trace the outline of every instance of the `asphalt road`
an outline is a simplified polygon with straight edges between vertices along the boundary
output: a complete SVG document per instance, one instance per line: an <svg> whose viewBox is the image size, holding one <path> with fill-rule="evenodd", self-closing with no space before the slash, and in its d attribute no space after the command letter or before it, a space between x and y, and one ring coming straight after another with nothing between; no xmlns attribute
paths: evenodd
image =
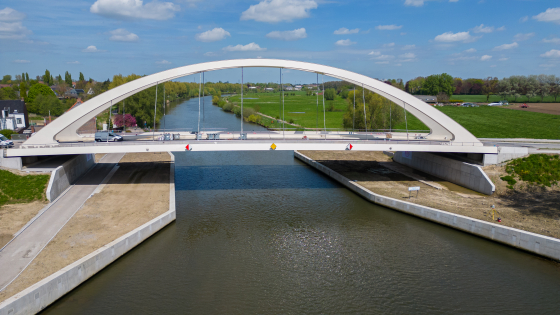
<svg viewBox="0 0 560 315"><path fill-rule="evenodd" d="M12 282L33 260L67 222L81 207L85 202L118 162L122 159L124 153L117 154L108 154L92 169L78 180L66 193L55 202L40 216L0 252L0 291Z"/></svg>

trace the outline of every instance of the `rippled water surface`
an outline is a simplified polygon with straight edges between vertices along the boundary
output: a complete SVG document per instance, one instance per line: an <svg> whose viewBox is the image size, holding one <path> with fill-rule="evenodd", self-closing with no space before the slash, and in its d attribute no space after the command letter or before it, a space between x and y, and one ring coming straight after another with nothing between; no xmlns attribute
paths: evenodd
<svg viewBox="0 0 560 315"><path fill-rule="evenodd" d="M560 266L556 263L419 219L371 204L324 176L294 159L292 152L272 151L268 152L176 152L176 186L177 220L46 310L47 314L167 314L190 313L198 314L339 313L415 313L438 314L458 313L555 314L560 308Z"/></svg>

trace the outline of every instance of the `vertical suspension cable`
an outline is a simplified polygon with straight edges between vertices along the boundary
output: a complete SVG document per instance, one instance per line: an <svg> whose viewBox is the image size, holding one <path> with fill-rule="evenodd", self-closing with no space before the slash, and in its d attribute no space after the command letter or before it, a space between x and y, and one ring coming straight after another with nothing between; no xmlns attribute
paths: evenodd
<svg viewBox="0 0 560 315"><path fill-rule="evenodd" d="M406 102L403 102L404 106L403 108L404 108L405 121L407 136L407 142L409 139L409 135L407 122L406 109Z"/></svg>
<svg viewBox="0 0 560 315"><path fill-rule="evenodd" d="M242 139L243 131L243 95L243 88L244 83L243 76L243 67L241 67L241 126L240 139Z"/></svg>
<svg viewBox="0 0 560 315"><path fill-rule="evenodd" d="M153 132L153 141L155 141L155 126L156 122L157 104L157 96L158 86L158 82L156 82L156 90L155 97L154 114Z"/></svg>
<svg viewBox="0 0 560 315"><path fill-rule="evenodd" d="M199 73L199 88L198 99L199 103L198 119L198 124L197 131L196 140L199 140L200 134L200 116L201 110L201 91L202 83L201 81L202 75L203 74Z"/></svg>
<svg viewBox="0 0 560 315"><path fill-rule="evenodd" d="M323 92L322 99L323 103L324 121L324 125L325 139L325 141L327 137L326 134L326 120L325 103L325 99L324 78L324 74L322 74L322 88Z"/></svg>
<svg viewBox="0 0 560 315"><path fill-rule="evenodd" d="M164 95L163 100L163 129L164 135L166 130L165 126L166 118L165 119L166 111L166 97L165 88L165 84L164 82L163 97Z"/></svg>
<svg viewBox="0 0 560 315"><path fill-rule="evenodd" d="M356 87L354 84L353 102L353 125L352 129L353 133L355 129L355 107L356 103L355 99Z"/></svg>
<svg viewBox="0 0 560 315"><path fill-rule="evenodd" d="M390 108L390 134L392 131L392 103L391 101Z"/></svg>
<svg viewBox="0 0 560 315"><path fill-rule="evenodd" d="M283 79L282 68L280 68L280 78L281 88L282 94L281 92L282 104L282 114L281 112L282 122L283 138L285 141L285 124L284 105L284 98L283 83L282 85Z"/></svg>
<svg viewBox="0 0 560 315"><path fill-rule="evenodd" d="M281 116L282 110L282 97L283 93L282 80L282 68L279 68L280 72L280 79L281 93L279 93L280 98L279 103L279 113L277 121L277 124Z"/></svg>
<svg viewBox="0 0 560 315"><path fill-rule="evenodd" d="M125 114L125 100L123 100L123 132L126 133L126 129Z"/></svg>
<svg viewBox="0 0 560 315"><path fill-rule="evenodd" d="M205 98L204 100L205 92L205 77L204 79L205 72L203 72L202 75L202 91L203 95L202 100L203 103L202 108L203 126L203 130L204 129L205 113Z"/></svg>
<svg viewBox="0 0 560 315"><path fill-rule="evenodd" d="M319 116L318 109L318 93L319 89L318 78L318 72L317 75L317 84L316 89L317 105L316 125L316 129L318 129L318 114Z"/></svg>
<svg viewBox="0 0 560 315"><path fill-rule="evenodd" d="M108 142L110 131L111 128L110 127L112 122L111 119L112 105L112 101L111 99L111 104L109 112L110 112L109 121L108 128L107 141L105 142Z"/></svg>
<svg viewBox="0 0 560 315"><path fill-rule="evenodd" d="M363 83L362 85L362 94L363 98L364 114L365 131L366 133L366 140L368 140L368 136L367 121L366 107L365 96L365 91Z"/></svg>

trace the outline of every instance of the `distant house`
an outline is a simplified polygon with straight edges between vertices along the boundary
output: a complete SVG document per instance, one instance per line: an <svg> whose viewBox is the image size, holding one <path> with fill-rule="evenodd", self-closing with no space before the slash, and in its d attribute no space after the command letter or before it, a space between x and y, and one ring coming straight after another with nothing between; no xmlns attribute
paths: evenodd
<svg viewBox="0 0 560 315"><path fill-rule="evenodd" d="M29 127L29 121L27 109L24 101L20 100L0 100L0 108L1 112L0 119L0 129L7 129L19 131L25 129Z"/></svg>
<svg viewBox="0 0 560 315"><path fill-rule="evenodd" d="M90 87L87 93L87 95L93 95L94 94L94 90L91 88Z"/></svg>
<svg viewBox="0 0 560 315"><path fill-rule="evenodd" d="M274 88L272 88L268 87L270 88L265 88L265 91L274 91Z"/></svg>
<svg viewBox="0 0 560 315"><path fill-rule="evenodd" d="M252 86L250 87L249 88L249 89L254 90L258 89L257 88L256 86Z"/></svg>
<svg viewBox="0 0 560 315"><path fill-rule="evenodd" d="M427 103L437 103L437 98L436 96L424 95L413 95L417 98Z"/></svg>
<svg viewBox="0 0 560 315"><path fill-rule="evenodd" d="M78 98L79 95L84 93L86 92L82 89L71 89L65 93L65 96L68 97Z"/></svg>
<svg viewBox="0 0 560 315"><path fill-rule="evenodd" d="M85 93L86 92L82 89L75 89L78 95Z"/></svg>
<svg viewBox="0 0 560 315"><path fill-rule="evenodd" d="M284 90L288 91L292 91L295 89L291 86L288 86L284 88Z"/></svg>

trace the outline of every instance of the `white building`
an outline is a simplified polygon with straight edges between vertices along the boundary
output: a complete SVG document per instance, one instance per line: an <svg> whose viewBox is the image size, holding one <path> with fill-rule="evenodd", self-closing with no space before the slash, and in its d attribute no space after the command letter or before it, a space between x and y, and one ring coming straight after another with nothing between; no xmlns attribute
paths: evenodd
<svg viewBox="0 0 560 315"><path fill-rule="evenodd" d="M0 129L11 129L9 130L25 129L29 127L29 123L27 109L25 105L24 101L18 100L2 100L0 103Z"/></svg>

